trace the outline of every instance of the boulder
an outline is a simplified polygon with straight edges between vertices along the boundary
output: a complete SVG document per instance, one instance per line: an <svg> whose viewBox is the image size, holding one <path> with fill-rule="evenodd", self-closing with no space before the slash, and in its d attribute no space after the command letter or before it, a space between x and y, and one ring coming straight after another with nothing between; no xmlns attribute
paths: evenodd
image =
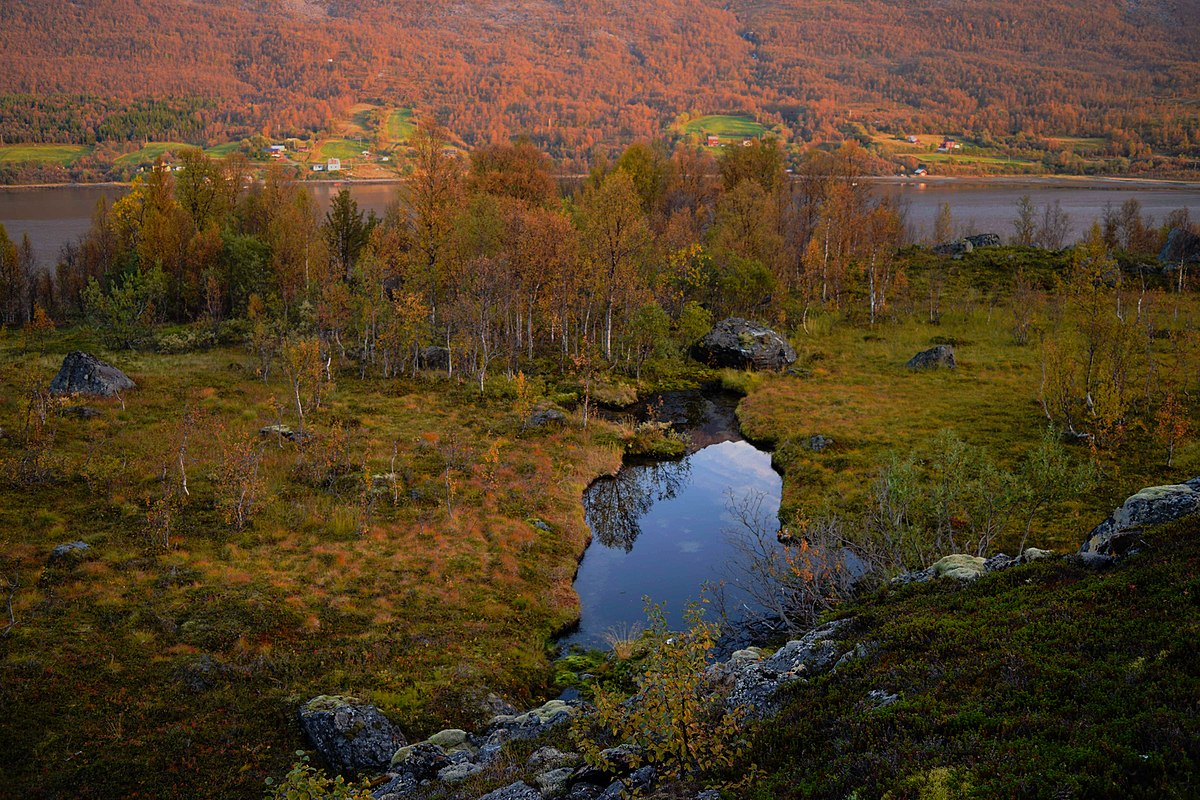
<svg viewBox="0 0 1200 800"><path fill-rule="evenodd" d="M950 369L956 369L955 351L953 347L948 345L938 345L915 355L905 364L909 370L926 370L943 368Z"/></svg>
<svg viewBox="0 0 1200 800"><path fill-rule="evenodd" d="M483 766L475 763L466 762L452 764L440 770L437 774L438 779L445 783L454 783L462 781L477 774L483 770Z"/></svg>
<svg viewBox="0 0 1200 800"><path fill-rule="evenodd" d="M953 554L943 557L931 566L934 576L967 581L973 580L983 575L987 571L985 558L963 554Z"/></svg>
<svg viewBox="0 0 1200 800"><path fill-rule="evenodd" d="M399 774L407 774L419 781L426 780L434 777L443 769L455 763L439 746L428 742L412 745L402 746L391 755L389 771Z"/></svg>
<svg viewBox="0 0 1200 800"><path fill-rule="evenodd" d="M776 710L775 694L782 686L804 678L825 673L832 669L847 649L839 645L835 637L842 628L849 624L849 620L837 620L818 627L798 639L789 642L769 657L751 658L752 651L745 651L736 659L712 665L706 672L706 678L715 686L727 686L726 703L729 708L745 707L751 717L760 719L768 716Z"/></svg>
<svg viewBox="0 0 1200 800"><path fill-rule="evenodd" d="M539 407L531 413L526 422L526 426L530 428L539 428L551 426L561 426L566 424L566 415L561 410L551 407Z"/></svg>
<svg viewBox="0 0 1200 800"><path fill-rule="evenodd" d="M1181 264L1193 264L1200 263L1200 235L1181 228L1174 228L1168 233L1166 241L1158 257L1160 264L1166 274L1178 269Z"/></svg>
<svg viewBox="0 0 1200 800"><path fill-rule="evenodd" d="M398 728L374 706L352 697L321 695L307 702L299 710L300 723L305 733L327 763L336 770L350 772L379 772L387 767L397 749L405 744L405 738Z"/></svg>
<svg viewBox="0 0 1200 800"><path fill-rule="evenodd" d="M697 359L715 367L750 368L769 370L781 370L796 361L796 352L782 335L770 329L739 318L729 318L720 322L693 347L693 354Z"/></svg>
<svg viewBox="0 0 1200 800"><path fill-rule="evenodd" d="M954 240L936 245L933 249L933 254L948 256L958 259L973 251L974 246L969 239L965 238Z"/></svg>
<svg viewBox="0 0 1200 800"><path fill-rule="evenodd" d="M50 384L50 392L54 395L71 395L75 394L111 397L123 391L136 388L136 384L126 375L118 369L84 352L74 351L66 356L59 371Z"/></svg>
<svg viewBox="0 0 1200 800"><path fill-rule="evenodd" d="M1079 553L1092 553L1111 556L1119 556L1127 551L1147 528L1171 522L1200 511L1200 476L1181 484L1148 487L1131 496L1104 521L1090 532L1080 549Z"/></svg>
<svg viewBox="0 0 1200 800"><path fill-rule="evenodd" d="M538 790L521 781L517 781L504 787L495 790L479 798L479 800L541 800L542 796Z"/></svg>
<svg viewBox="0 0 1200 800"><path fill-rule="evenodd" d="M966 241L971 244L973 248L990 247L1000 247L1003 243L1000 236L993 233L984 233L965 237Z"/></svg>
<svg viewBox="0 0 1200 800"><path fill-rule="evenodd" d="M73 542L60 544L54 547L52 551L49 559L51 563L58 562L68 562L78 560L86 557L91 548L88 544L82 541Z"/></svg>

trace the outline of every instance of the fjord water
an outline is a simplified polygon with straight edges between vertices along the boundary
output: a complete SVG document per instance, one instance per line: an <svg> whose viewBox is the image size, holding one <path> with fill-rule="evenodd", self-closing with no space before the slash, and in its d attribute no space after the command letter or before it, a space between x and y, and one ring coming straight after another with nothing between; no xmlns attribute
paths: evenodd
<svg viewBox="0 0 1200 800"><path fill-rule="evenodd" d="M1141 203L1143 213L1160 222L1174 209L1189 207L1192 219L1200 219L1200 184L1145 183L1060 179L1002 180L984 181L965 178L949 181L885 180L874 185L877 194L893 196L906 207L908 224L917 238L929 235L941 205L949 202L955 222L963 232L994 232L1006 240L1011 234L1017 199L1027 193L1038 207L1058 201L1070 217L1069 243L1081 237L1094 220L1102 217L1106 204L1115 207L1134 197ZM72 185L59 187L0 188L0 222L15 241L27 232L40 264L47 268L56 264L62 244L76 240L88 229L97 200L105 196L110 202L127 192L127 187L110 185L100 186ZM327 181L306 183L323 209L343 186L348 187L362 210L382 214L397 197L396 183L340 183Z"/></svg>
<svg viewBox="0 0 1200 800"><path fill-rule="evenodd" d="M671 393L653 416L672 421L693 432L693 451L680 460L626 464L615 477L598 479L585 493L584 504L593 540L582 560L574 585L582 603L579 628L560 641L567 646L604 647L606 632L627 632L646 621L642 597L666 604L668 622L674 629L683 626L683 612L689 600L699 600L705 584L724 582L724 605L732 614L753 602L740 586L746 579L738 567L740 552L730 536L737 524L732 505L749 500L757 505L763 519L776 520L781 496L781 477L772 469L770 454L753 446L738 434L733 413L736 398L692 392Z"/></svg>

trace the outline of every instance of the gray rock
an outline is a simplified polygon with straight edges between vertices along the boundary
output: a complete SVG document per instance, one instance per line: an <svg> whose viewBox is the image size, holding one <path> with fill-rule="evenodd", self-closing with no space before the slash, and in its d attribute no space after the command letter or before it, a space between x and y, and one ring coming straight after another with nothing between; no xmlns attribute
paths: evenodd
<svg viewBox="0 0 1200 800"><path fill-rule="evenodd" d="M405 744L405 738L398 728L374 706L352 697L321 695L307 702L299 709L299 721L305 733L327 763L338 771L361 772L380 772L386 768L397 749Z"/></svg>
<svg viewBox="0 0 1200 800"><path fill-rule="evenodd" d="M401 800L407 797L421 784L416 778L408 773L395 775L386 783L372 791L371 796L379 800Z"/></svg>
<svg viewBox="0 0 1200 800"><path fill-rule="evenodd" d="M1074 555L1074 559L1083 566L1093 569L1105 569L1115 564L1116 560L1113 556L1092 552L1081 552Z"/></svg>
<svg viewBox="0 0 1200 800"><path fill-rule="evenodd" d="M1200 477L1181 484L1148 487L1131 496L1104 521L1090 532L1080 549L1079 553L1096 553L1104 555L1119 556L1126 552L1148 528L1174 521L1200 511Z"/></svg>
<svg viewBox="0 0 1200 800"><path fill-rule="evenodd" d="M82 541L73 542L60 544L54 547L51 553L49 561L53 562L72 561L81 559L87 556L91 548L88 544Z"/></svg>
<svg viewBox="0 0 1200 800"><path fill-rule="evenodd" d="M259 433L261 437L276 437L301 444L308 441L312 438L311 434L292 430L289 426L281 424L273 424L260 428Z"/></svg>
<svg viewBox="0 0 1200 800"><path fill-rule="evenodd" d="M533 767L543 766L550 767L574 766L582 760L579 754L572 752L564 752L554 747L547 746L539 749L532 754L527 761L527 765Z"/></svg>
<svg viewBox="0 0 1200 800"><path fill-rule="evenodd" d="M527 427L534 428L538 428L552 426L561 426L566 424L566 415L561 410L551 407L542 407L533 411L528 418L526 422Z"/></svg>
<svg viewBox="0 0 1200 800"><path fill-rule="evenodd" d="M565 786L574 771L569 767L562 767L540 773L535 778L535 782L542 791L547 794L552 794L558 792Z"/></svg>
<svg viewBox="0 0 1200 800"><path fill-rule="evenodd" d="M965 237L965 240L971 244L973 248L990 247L1001 247L1003 243L1000 236L994 233L984 233Z"/></svg>
<svg viewBox="0 0 1200 800"><path fill-rule="evenodd" d="M503 743L510 740L536 738L552 728L569 720L579 712L580 703L576 701L551 700L540 707L518 715L498 715L492 719L482 737L486 743Z"/></svg>
<svg viewBox="0 0 1200 800"><path fill-rule="evenodd" d="M906 365L910 370L923 370L944 368L949 369L956 369L956 364L954 348L948 345L939 345L921 352L911 358Z"/></svg>
<svg viewBox="0 0 1200 800"><path fill-rule="evenodd" d="M965 255L970 253L974 250L974 246L968 238L962 238L938 244L934 247L932 252L937 255L950 256L956 259L960 259Z"/></svg>
<svg viewBox="0 0 1200 800"><path fill-rule="evenodd" d="M807 442L807 448L814 452L822 452L833 445L834 441L830 438L820 434L810 436Z"/></svg>
<svg viewBox="0 0 1200 800"><path fill-rule="evenodd" d="M899 700L899 695L880 689L868 691L867 698L875 710L886 707L893 704Z"/></svg>
<svg viewBox="0 0 1200 800"><path fill-rule="evenodd" d="M778 690L787 684L824 673L832 669L843 655L846 648L840 647L834 636L848 624L849 620L838 620L818 627L797 640L790 641L771 656L760 660L739 659L712 665L705 675L713 685L728 687L725 701L728 707L744 706L751 717L760 719L768 716L776 710L777 704L774 698Z"/></svg>
<svg viewBox="0 0 1200 800"><path fill-rule="evenodd" d="M74 351L66 356L59 371L50 384L50 392L54 395L68 395L77 394L110 397L127 390L136 388L136 384L126 375L118 369L84 352Z"/></svg>
<svg viewBox="0 0 1200 800"><path fill-rule="evenodd" d="M604 789L594 784L588 783L577 783L572 785L564 796L564 800L597 800L602 796Z"/></svg>
<svg viewBox="0 0 1200 800"><path fill-rule="evenodd" d="M984 565L985 571L990 572L1006 569L1020 563L1020 559L1008 556L1002 553L991 556L985 560Z"/></svg>
<svg viewBox="0 0 1200 800"><path fill-rule="evenodd" d="M1169 273L1178 269L1181 264L1193 264L1200 263L1200 235L1181 228L1174 228L1168 233L1166 241L1158 256L1159 261L1165 273Z"/></svg>
<svg viewBox="0 0 1200 800"><path fill-rule="evenodd" d="M693 354L697 359L715 367L750 368L769 370L781 370L796 361L796 352L782 335L764 326L758 325L741 318L729 318L720 322L693 347Z"/></svg>
<svg viewBox="0 0 1200 800"><path fill-rule="evenodd" d="M520 780L509 785L493 791L479 798L479 800L541 800L542 796L538 790Z"/></svg>
<svg viewBox="0 0 1200 800"><path fill-rule="evenodd" d="M479 773L483 770L483 766L474 763L466 762L452 764L440 770L437 774L438 779L446 783L452 783L459 782Z"/></svg>
<svg viewBox="0 0 1200 800"><path fill-rule="evenodd" d="M432 778L445 768L454 763L439 746L426 742L413 745L402 746L390 756L390 771L400 774L408 774L420 781Z"/></svg>

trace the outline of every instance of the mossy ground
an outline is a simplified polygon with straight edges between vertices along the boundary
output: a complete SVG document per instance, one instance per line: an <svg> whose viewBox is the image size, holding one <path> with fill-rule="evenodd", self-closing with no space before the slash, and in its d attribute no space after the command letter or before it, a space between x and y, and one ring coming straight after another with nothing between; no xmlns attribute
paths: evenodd
<svg viewBox="0 0 1200 800"><path fill-rule="evenodd" d="M1192 520L1151 537L1147 551L1101 573L1057 557L989 575L967 585L949 579L884 592L854 607L854 637L868 644L870 655L792 691L782 716L754 733L754 756L766 777L744 796L758 800L795 798L1064 797L1187 798L1200 792L1200 651L1194 646L1200 627L1200 523ZM881 707L867 697L872 689L899 696L894 703Z"/></svg>
<svg viewBox="0 0 1200 800"><path fill-rule="evenodd" d="M0 728L1 797L255 796L266 776L283 774L302 742L294 717L300 702L325 693L353 694L377 703L417 738L452 723L467 727L479 722L469 699L485 686L521 704L554 692L546 647L549 637L578 614L571 579L587 535L579 496L591 477L615 469L621 456L612 427L604 422L521 435L501 378L486 397L446 380L359 380L347 369L327 405L308 422L318 438L305 450L264 440L265 502L247 530L233 531L214 506L215 430L250 434L280 418L295 427L282 381L261 382L239 348L173 356L101 352L140 383L122 399L87 401L101 415L92 420L58 417L52 478L41 484L0 487L0 540L4 573L20 581L13 603L17 624L0 643L0 690L7 721ZM68 349L96 347L86 334L76 331L53 336L45 355L23 355L16 335L3 340L0 456L19 459L26 377L47 384ZM170 548L152 547L147 536L147 498L158 495L185 403L208 420L189 446L190 497L178 513ZM304 481L298 465L320 453L341 425L349 441L344 472L324 487ZM363 473L390 473L395 447L400 499L393 503L390 485L377 492L369 516L364 513ZM87 559L48 566L50 548L78 538L92 545ZM449 505L444 465L451 460ZM548 522L549 532L529 524L533 518Z"/></svg>

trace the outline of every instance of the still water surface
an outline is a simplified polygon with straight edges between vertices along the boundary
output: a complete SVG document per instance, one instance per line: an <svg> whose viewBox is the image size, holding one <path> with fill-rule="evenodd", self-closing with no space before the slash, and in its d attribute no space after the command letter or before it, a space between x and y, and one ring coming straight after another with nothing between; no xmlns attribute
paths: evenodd
<svg viewBox="0 0 1200 800"><path fill-rule="evenodd" d="M699 600L704 584L724 582L725 606L733 612L752 601L738 585L745 579L738 567L741 554L730 535L736 524L730 504L752 497L771 518L777 517L782 487L781 477L772 469L770 455L740 438L732 413L736 398L673 392L668 408L655 416L678 422L690 412L694 451L681 460L625 465L615 477L599 479L585 492L584 507L594 538L581 563L574 585L582 603L580 627L561 641L568 646L605 647L604 636L607 631L625 631L646 621L642 596L667 604L667 621L674 630L683 626L683 612L689 600Z"/></svg>
<svg viewBox="0 0 1200 800"><path fill-rule="evenodd" d="M917 239L930 235L941 204L950 203L956 224L963 233L994 232L1006 239L1011 235L1016 202L1025 193L1039 207L1058 201L1070 217L1069 242L1080 238L1095 219L1100 219L1107 204L1117 206L1131 198L1139 199L1144 213L1161 222L1171 210L1188 207L1193 220L1200 219L1200 184L1142 184L1096 181L1085 183L1066 181L962 181L881 181L875 184L875 192L899 199L907 209L908 224ZM88 228L97 201L103 196L112 202L128 190L121 186L61 186L28 188L0 188L0 221L14 240L27 233L42 266L53 266L64 243L77 240ZM346 183L362 209L382 214L397 196L397 183ZM306 184L323 209L343 184L313 182Z"/></svg>

